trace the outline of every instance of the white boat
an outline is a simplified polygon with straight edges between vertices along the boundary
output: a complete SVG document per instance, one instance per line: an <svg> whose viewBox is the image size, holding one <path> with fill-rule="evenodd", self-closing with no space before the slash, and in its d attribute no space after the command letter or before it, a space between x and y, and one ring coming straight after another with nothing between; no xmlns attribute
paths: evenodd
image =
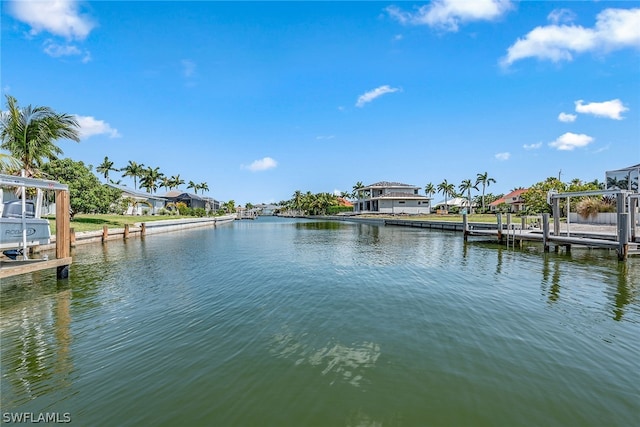
<svg viewBox="0 0 640 427"><path fill-rule="evenodd" d="M48 220L35 217L35 208L33 202L26 202L27 209L25 213L26 218L22 219L22 204L19 199L3 203L2 215L0 218L0 250L23 248L24 244L24 238L26 233L26 243L27 247L37 245L46 244L50 243L51 232Z"/></svg>

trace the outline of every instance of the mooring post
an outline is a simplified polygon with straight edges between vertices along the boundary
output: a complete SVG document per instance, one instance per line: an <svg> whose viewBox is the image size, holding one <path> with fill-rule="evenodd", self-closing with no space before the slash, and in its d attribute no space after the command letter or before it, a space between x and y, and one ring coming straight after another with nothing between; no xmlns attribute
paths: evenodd
<svg viewBox="0 0 640 427"><path fill-rule="evenodd" d="M102 240L103 243L107 241L108 237L108 226L104 225L103 227Z"/></svg>
<svg viewBox="0 0 640 427"><path fill-rule="evenodd" d="M499 211L497 214L496 212L497 224L497 237L499 242L502 242L502 215Z"/></svg>
<svg viewBox="0 0 640 427"><path fill-rule="evenodd" d="M618 231L617 236L620 242L622 240L619 232L621 223L621 214L625 213L625 194L621 192L620 192L616 194L616 201L617 217L618 225L617 229Z"/></svg>
<svg viewBox="0 0 640 427"><path fill-rule="evenodd" d="M70 201L69 196L69 192L64 190L56 190L55 196L56 204L56 258L59 259L70 258L70 223L69 207ZM67 279L69 274L69 265L57 266L57 279Z"/></svg>
<svg viewBox="0 0 640 427"><path fill-rule="evenodd" d="M75 230L74 228L70 228L70 245L71 247L75 247L76 245L76 239Z"/></svg>
<svg viewBox="0 0 640 427"><path fill-rule="evenodd" d="M635 242L636 238L636 210L638 205L638 201L639 201L638 197L629 197L629 221L630 233L629 240Z"/></svg>
<svg viewBox="0 0 640 427"><path fill-rule="evenodd" d="M129 238L129 232L130 232L129 228L129 224L125 224L124 227L124 235L123 237L125 240Z"/></svg>
<svg viewBox="0 0 640 427"><path fill-rule="evenodd" d="M512 228L511 217L511 213L507 213L506 215L507 219L507 241L506 243L508 249L509 243L509 235ZM515 240L515 232L512 234L514 234L512 242L512 245Z"/></svg>
<svg viewBox="0 0 640 427"><path fill-rule="evenodd" d="M142 222L144 223L141 223L141 229L140 234L141 232L141 237L144 237L146 232L146 223Z"/></svg>
<svg viewBox="0 0 640 427"><path fill-rule="evenodd" d="M554 235L559 237L560 233L560 209L559 198L553 198L552 210L553 214L554 226Z"/></svg>
<svg viewBox="0 0 640 427"><path fill-rule="evenodd" d="M618 228L618 259L621 261L626 261L628 253L629 233L629 225L628 227L629 213L618 213Z"/></svg>
<svg viewBox="0 0 640 427"><path fill-rule="evenodd" d="M549 234L550 230L549 223L549 214L547 213L543 213L542 216L543 239L543 244L544 252L549 252Z"/></svg>

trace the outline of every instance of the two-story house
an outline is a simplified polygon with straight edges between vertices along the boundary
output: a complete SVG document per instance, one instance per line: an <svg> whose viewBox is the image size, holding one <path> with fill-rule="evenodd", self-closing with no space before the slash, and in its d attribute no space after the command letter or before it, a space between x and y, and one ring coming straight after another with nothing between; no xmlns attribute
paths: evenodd
<svg viewBox="0 0 640 427"><path fill-rule="evenodd" d="M418 194L421 187L395 182L391 182L383 181L363 187L358 190L357 199L354 203L354 212L359 213L405 214L426 214L430 213L430 198Z"/></svg>

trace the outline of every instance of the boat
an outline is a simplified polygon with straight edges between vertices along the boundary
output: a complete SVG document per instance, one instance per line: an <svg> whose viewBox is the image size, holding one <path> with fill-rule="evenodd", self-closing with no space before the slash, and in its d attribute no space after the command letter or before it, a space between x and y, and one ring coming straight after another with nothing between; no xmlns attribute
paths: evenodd
<svg viewBox="0 0 640 427"><path fill-rule="evenodd" d="M22 218L22 200L12 200L2 204L2 214L0 218L0 250L4 250L5 255L14 258L17 254L21 254L26 240L26 247L45 244L50 243L51 233L48 219L37 218L34 202L30 201L25 201L25 218Z"/></svg>

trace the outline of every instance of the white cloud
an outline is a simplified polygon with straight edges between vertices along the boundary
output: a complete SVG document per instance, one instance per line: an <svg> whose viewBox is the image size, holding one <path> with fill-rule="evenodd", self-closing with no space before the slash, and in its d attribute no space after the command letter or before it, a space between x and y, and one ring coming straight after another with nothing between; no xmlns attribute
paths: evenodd
<svg viewBox="0 0 640 427"><path fill-rule="evenodd" d="M555 24L534 29L523 38L519 39L508 48L506 57L501 60L502 66L508 66L519 60L532 57L542 60L550 60L554 62L571 61L574 55L590 51L606 52L626 48L638 48L640 44L640 8L634 9L606 9L597 15L595 27L590 28L574 25L559 25Z"/></svg>
<svg viewBox="0 0 640 427"><path fill-rule="evenodd" d="M383 95L389 93L397 92L399 89L397 88L393 88L387 85L384 85L379 87L365 93L359 97L355 105L358 107L362 107L366 104Z"/></svg>
<svg viewBox="0 0 640 427"><path fill-rule="evenodd" d="M495 154L495 158L498 160L503 161L505 161L509 159L511 155L509 152L503 152Z"/></svg>
<svg viewBox="0 0 640 427"><path fill-rule="evenodd" d="M335 138L335 135L320 135L316 137L316 140L330 140Z"/></svg>
<svg viewBox="0 0 640 427"><path fill-rule="evenodd" d="M626 108L618 98L613 100L598 103L594 102L585 105L583 100L579 100L575 102L576 112L593 115L599 117L603 117L621 121L623 118L620 114L629 110L627 107Z"/></svg>
<svg viewBox="0 0 640 427"><path fill-rule="evenodd" d="M558 120L562 122L573 122L576 120L577 116L577 115L561 112L558 116Z"/></svg>
<svg viewBox="0 0 640 427"><path fill-rule="evenodd" d="M52 34L63 37L69 40L74 39L81 40L86 38L95 26L95 24L91 18L80 13L77 0L57 0L55 1L14 1L9 3L10 11L11 15L17 19L28 24L31 28L30 34L35 35L43 31L46 31Z"/></svg>
<svg viewBox="0 0 640 427"><path fill-rule="evenodd" d="M426 25L448 31L458 31L459 25L467 22L484 20L489 21L497 19L511 9L513 4L508 0L434 0L431 4L420 7L413 13L403 11L395 6L390 6L386 8L386 12L393 18L404 25Z"/></svg>
<svg viewBox="0 0 640 427"><path fill-rule="evenodd" d="M584 147L593 142L594 138L584 134L576 134L569 132L567 132L548 145L559 150L567 151L571 151L575 149L575 148Z"/></svg>
<svg viewBox="0 0 640 427"><path fill-rule="evenodd" d="M547 19L554 24L563 23L569 23L574 21L576 17L575 13L568 9L555 9L548 15Z"/></svg>
<svg viewBox="0 0 640 427"><path fill-rule="evenodd" d="M542 144L542 142L537 142L539 143L525 144L524 143L523 148L526 150L533 150L541 148Z"/></svg>
<svg viewBox="0 0 640 427"><path fill-rule="evenodd" d="M44 46L44 52L48 55L55 58L59 57L72 56L83 56L82 61L84 63L91 61L91 55L89 51L83 50L76 46L71 44L59 44L54 41L49 39L45 41Z"/></svg>
<svg viewBox="0 0 640 427"><path fill-rule="evenodd" d="M262 159L256 160L248 166L241 165L241 168L251 170L249 171L255 172L262 171L270 169L277 167L277 162L270 157L265 157Z"/></svg>
<svg viewBox="0 0 640 427"><path fill-rule="evenodd" d="M75 117L80 127L79 131L81 139L86 139L92 136L96 135L100 135L107 134L111 138L117 138L121 137L117 129L112 128L110 125L102 120L97 120L93 117L89 116L80 116L76 115Z"/></svg>

